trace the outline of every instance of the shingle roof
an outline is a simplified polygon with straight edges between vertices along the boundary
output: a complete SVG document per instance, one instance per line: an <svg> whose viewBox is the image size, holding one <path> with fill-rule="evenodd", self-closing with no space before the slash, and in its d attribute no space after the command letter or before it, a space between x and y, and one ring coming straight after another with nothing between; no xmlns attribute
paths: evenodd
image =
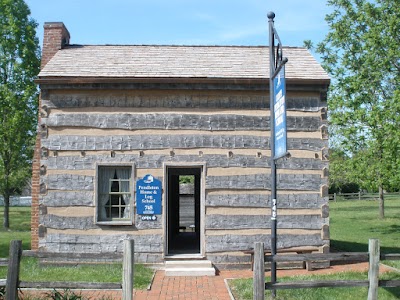
<svg viewBox="0 0 400 300"><path fill-rule="evenodd" d="M264 46L157 46L107 45L103 46L97 45L71 45L57 52L39 74L39 78L54 77L76 77L83 78L87 77L112 78L197 78L220 79L269 79L269 48ZM289 60L286 66L286 78L301 80L329 80L328 75L308 51L304 48L285 47L282 52Z"/></svg>

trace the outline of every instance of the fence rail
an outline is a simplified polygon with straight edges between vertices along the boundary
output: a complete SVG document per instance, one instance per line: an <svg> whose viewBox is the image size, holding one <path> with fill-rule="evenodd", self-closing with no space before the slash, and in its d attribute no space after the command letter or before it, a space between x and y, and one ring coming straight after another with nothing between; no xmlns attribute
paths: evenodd
<svg viewBox="0 0 400 300"><path fill-rule="evenodd" d="M264 256L264 247L263 243L255 243L255 249L253 281L254 287L253 300L264 300L265 296L264 291L266 289L274 291L280 289L318 288L325 287L369 287L368 296L368 300L376 300L378 293L378 287L400 287L400 280L379 280L379 266L380 260L400 260L400 254L380 254L379 240L375 239L369 239L369 252L350 252L323 254L322 253L310 254L286 255L270 255ZM337 261L364 262L369 261L369 265L368 280L332 280L310 281L277 282L273 283L269 282L264 283L264 265L265 261L272 262L313 261ZM273 292L271 297L275 298L275 292Z"/></svg>
<svg viewBox="0 0 400 300"><path fill-rule="evenodd" d="M22 251L22 241L15 241L15 240L10 243L9 259L0 259L0 266L8 266L7 275L7 279L0 279L0 287L6 287L6 291L5 300L13 300L17 299L18 288L32 288L51 289L55 288L66 289L122 289L122 300L133 300L133 273L134 251L134 240L124 240L124 251L122 257L123 264L122 279L122 283L103 283L81 282L28 282L19 280L19 273L21 257L24 256L35 256L32 251ZM90 254L78 255L80 258L85 257L90 257ZM46 254L40 253L39 257L43 256L45 257L52 254ZM71 256L66 254L64 256ZM113 257L116 255L110 255Z"/></svg>
<svg viewBox="0 0 400 300"><path fill-rule="evenodd" d="M379 199L379 194L377 193L357 192L355 193L337 193L329 194L329 200L331 201L335 201L335 203L338 199L349 200L375 200ZM385 193L384 196L386 199L391 198L393 197L398 198L400 197L400 192L396 192L394 193Z"/></svg>

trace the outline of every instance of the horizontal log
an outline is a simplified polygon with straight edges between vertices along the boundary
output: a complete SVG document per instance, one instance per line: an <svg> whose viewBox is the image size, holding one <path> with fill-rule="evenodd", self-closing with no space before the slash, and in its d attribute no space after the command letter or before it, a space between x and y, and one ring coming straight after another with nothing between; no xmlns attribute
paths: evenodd
<svg viewBox="0 0 400 300"><path fill-rule="evenodd" d="M281 282L275 283L267 282L264 287L269 290L274 289L288 289L311 288L335 287L369 287L369 281L367 280L318 280L318 281L315 280L311 281L301 281Z"/></svg>
<svg viewBox="0 0 400 300"><path fill-rule="evenodd" d="M226 253L222 254L218 253L213 253L215 254L208 254L206 255L207 259L213 262L213 264L224 264L228 263L235 264L247 264L247 265L251 262L250 257L249 255L243 255L232 253Z"/></svg>
<svg viewBox="0 0 400 300"><path fill-rule="evenodd" d="M45 177L42 177L43 183L45 183L47 187L47 190L87 190L91 191L94 190L94 177L92 176L79 175L63 174L55 174L53 175L49 175Z"/></svg>
<svg viewBox="0 0 400 300"><path fill-rule="evenodd" d="M206 181L206 189L270 189L270 174L253 174L251 175L216 176L207 176ZM89 176L65 174L51 174L43 178L48 190L94 190L94 176ZM300 190L319 191L321 185L326 183L326 178L321 178L321 175L311 174L278 174L277 179L278 182L277 187L282 190Z"/></svg>
<svg viewBox="0 0 400 300"><path fill-rule="evenodd" d="M49 90L56 90L85 91L101 91L107 95L111 92L117 91L119 96L121 91L126 91L131 95L133 91L148 92L152 93L161 91L164 95L168 92L176 91L180 93L184 92L188 94L191 93L195 95L200 90L204 96L205 92L222 93L240 91L262 92L268 95L268 79L254 80L243 80L233 79L229 80L207 79L163 79L157 78L153 80L147 78L134 80L123 78L117 78L113 79L107 78L81 78L78 83L75 78L63 79L38 79L36 80L40 85L43 94L43 90L47 99ZM285 89L290 92L310 92L314 93L319 92L321 100L325 102L328 83L326 81L301 83L288 81ZM124 97L128 95L122 93Z"/></svg>
<svg viewBox="0 0 400 300"><path fill-rule="evenodd" d="M84 263L91 262L89 263L108 262L122 262L123 254L118 252L110 253L105 252L101 253L68 253L36 251L38 252L34 256L39 258L44 262L48 262L57 264L80 263ZM153 263L160 263L164 261L163 258L162 253L152 253L140 252L135 254L135 258L138 262Z"/></svg>
<svg viewBox="0 0 400 300"><path fill-rule="evenodd" d="M400 287L400 280L379 280L379 287Z"/></svg>
<svg viewBox="0 0 400 300"><path fill-rule="evenodd" d="M5 287L6 285L7 280L5 279L0 279L0 287Z"/></svg>
<svg viewBox="0 0 400 300"><path fill-rule="evenodd" d="M0 258L0 266L8 266L8 258Z"/></svg>
<svg viewBox="0 0 400 300"><path fill-rule="evenodd" d="M158 135L145 134L132 136L127 135L109 136L86 136L64 135L51 135L46 139L42 139L42 147L52 151L63 150L78 151L101 150L111 151L112 150L137 150L168 149L172 148L181 149L209 148L228 149L269 149L270 146L268 137L264 136L236 135L209 135L205 134L191 135ZM293 138L287 140L288 149L297 150L322 151L320 150L327 146L327 140L306 138L305 139Z"/></svg>
<svg viewBox="0 0 400 300"><path fill-rule="evenodd" d="M216 195L212 194L207 194L205 201L205 206L216 207L252 207L267 208L271 207L271 199L270 195L250 194L220 194ZM68 191L62 192L49 190L47 194L41 197L41 204L50 207L86 206L89 207L94 207L94 193L87 191ZM308 208L313 209L318 208L327 203L327 199L315 193L300 194L278 194L278 208L284 208L303 209ZM139 229L139 226L137 222L136 223Z"/></svg>
<svg viewBox="0 0 400 300"><path fill-rule="evenodd" d="M380 260L400 260L400 254L380 254Z"/></svg>
<svg viewBox="0 0 400 300"><path fill-rule="evenodd" d="M47 228L64 230L62 229L69 229L86 230L100 228L103 226L95 224L93 216L78 217L64 216L59 216L51 214L40 216L40 222ZM142 230L147 229L158 229L162 228L162 218L160 217L155 221L142 221L140 215L135 215L134 224L134 228Z"/></svg>
<svg viewBox="0 0 400 300"><path fill-rule="evenodd" d="M85 282L32 282L20 281L19 288L23 288L44 289L103 289L107 290L112 289L121 289L122 287L121 283L107 283Z"/></svg>
<svg viewBox="0 0 400 300"><path fill-rule="evenodd" d="M183 94L155 95L144 94L140 95L132 95L128 94L117 96L119 95L107 94L102 95L96 94L60 94L52 93L48 97L44 96L42 100L42 107L55 108L95 107L124 107L147 108L174 108L172 109L182 108L189 109L194 108L217 109L269 109L269 95L236 95L232 94L228 95L224 94L218 95L197 94L187 93ZM326 107L326 102L320 101L319 97L292 97L288 96L286 100L287 110L304 111L319 111L321 107ZM238 89L235 85L232 89ZM170 84L167 89L171 89Z"/></svg>
<svg viewBox="0 0 400 300"><path fill-rule="evenodd" d="M237 251L243 251L251 249L254 247L254 243L258 241L264 241L265 248L270 248L270 242L271 236L266 234L246 235L229 234L227 235L220 235L206 236L206 253ZM314 246L319 247L325 245L319 234L305 235L297 235L281 234L277 240L277 248L288 248L297 247Z"/></svg>
<svg viewBox="0 0 400 300"><path fill-rule="evenodd" d="M206 189L270 189L271 185L270 174L254 174L252 175L217 176L207 176L206 181ZM326 178L321 178L321 175L307 174L277 174L277 188L281 190L314 191L319 191L321 185L326 183Z"/></svg>
<svg viewBox="0 0 400 300"><path fill-rule="evenodd" d="M159 253L163 251L164 244L162 235L155 234L137 235L133 229L131 234L98 235L73 234L55 233L47 234L45 238L40 240L39 244L45 247L45 250L49 252L78 252L99 253L122 252L122 241L125 239L130 238L135 240L135 252L140 252ZM118 227L112 227L117 233Z"/></svg>
<svg viewBox="0 0 400 300"><path fill-rule="evenodd" d="M84 230L93 229L98 227L94 222L94 216L84 217L66 217L49 214L46 215L42 216L41 215L40 220L41 224L47 228L58 229L77 229Z"/></svg>
<svg viewBox="0 0 400 300"><path fill-rule="evenodd" d="M221 230L234 228L238 230L243 229L271 229L271 223L270 216L262 215L229 215L229 217L222 215L206 215L205 222L205 229L219 229ZM277 219L277 227L280 229L321 229L323 224L323 220L320 215L280 215Z"/></svg>
<svg viewBox="0 0 400 300"><path fill-rule="evenodd" d="M263 156L259 158L254 155L242 155L234 154L231 158L226 155L214 154L205 154L201 156L197 155L159 155L153 154L140 157L139 154L122 154L116 153L114 157L110 155L95 155L75 156L51 156L41 162L46 166L48 170L89 170L95 168L96 163L135 163L136 167L140 169L145 169L162 168L164 162L188 162L186 163L199 162L206 163L208 168L223 167L235 167L258 168L269 168L271 164L269 156ZM277 168L282 169L307 170L321 170L329 164L319 159L303 158L297 158L293 157L289 159L279 160L277 163Z"/></svg>
<svg viewBox="0 0 400 300"><path fill-rule="evenodd" d="M265 261L287 262L294 261L300 261L298 260L307 261L316 261L320 260L331 261L352 261L365 262L369 261L369 254L366 252L343 252L339 253L320 253L304 254L275 256L269 255L265 256Z"/></svg>
<svg viewBox="0 0 400 300"><path fill-rule="evenodd" d="M37 251L33 250L23 250L22 253L23 256L26 257L36 257Z"/></svg>
<svg viewBox="0 0 400 300"><path fill-rule="evenodd" d="M135 215L134 224L136 228L140 230L151 229L159 229L163 228L163 220L162 216L157 216L157 220L155 221L142 221L141 217L143 216L136 214Z"/></svg>
<svg viewBox="0 0 400 300"><path fill-rule="evenodd" d="M36 253L36 257L41 258L47 258L68 259L122 259L123 253L115 253L117 252L109 253L104 252L102 253L81 253L73 252L69 253L55 252L51 252L37 251Z"/></svg>
<svg viewBox="0 0 400 300"><path fill-rule="evenodd" d="M271 207L271 199L270 195L250 194L226 194L212 195L208 194L206 197L206 206L219 207L254 207L267 208ZM325 198L320 196L320 194L315 194L308 193L306 194L279 194L277 198L279 208L291 208L295 209L308 208L319 208L329 201Z"/></svg>
<svg viewBox="0 0 400 300"><path fill-rule="evenodd" d="M79 206L85 206L94 207L94 193L91 191L66 191L62 192L49 190L46 195L42 195L40 201L41 204L50 207L58 207Z"/></svg>
<svg viewBox="0 0 400 300"><path fill-rule="evenodd" d="M75 114L52 114L47 118L42 118L42 124L51 127L79 127L90 128L113 129L139 130L150 129L183 130L223 131L246 130L260 130L265 131L270 130L270 116L260 116L233 114L214 114L210 115L196 114L174 114L168 113L128 114L129 113L118 114L73 113ZM287 131L304 131L306 132L319 131L322 124L321 117L287 116Z"/></svg>

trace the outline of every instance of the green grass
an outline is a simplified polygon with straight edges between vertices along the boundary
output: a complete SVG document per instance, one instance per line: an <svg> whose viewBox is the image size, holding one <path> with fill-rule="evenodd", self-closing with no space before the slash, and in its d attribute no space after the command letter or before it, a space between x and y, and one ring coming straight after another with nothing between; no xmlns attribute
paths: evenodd
<svg viewBox="0 0 400 300"><path fill-rule="evenodd" d="M385 201L385 217L383 220L379 219L378 202L369 200L353 201L346 201L330 202L330 219L331 241L331 247L336 250L350 252L368 252L368 239L373 238L380 239L381 253L400 253L400 198L390 198ZM384 261L383 263L400 269L400 261Z"/></svg>
<svg viewBox="0 0 400 300"><path fill-rule="evenodd" d="M367 299L368 289L367 287L356 287L352 288L325 288L305 289L277 290L277 300L310 300L314 299L323 300L334 300L341 299L352 300ZM290 281L311 280L367 280L367 273L346 272L329 275L313 275L289 277L278 278L280 282ZM229 281L229 285L236 300L248 300L253 299L253 279L234 279ZM385 300L400 299L400 288L379 288L379 299ZM400 273L387 273L381 276L381 279L392 279L396 280L400 279ZM270 291L265 291L266 299L270 299ZM267 276L266 281L271 280Z"/></svg>
<svg viewBox="0 0 400 300"><path fill-rule="evenodd" d="M22 240L23 244L23 250L30 250L31 238L30 228L31 220L31 211L30 207L10 207L9 217L10 221L10 230L6 232L3 228L3 223L4 207L0 207L0 257L8 257L9 253L9 246L11 240Z"/></svg>
<svg viewBox="0 0 400 300"><path fill-rule="evenodd" d="M40 266L37 259L30 257L23 257L21 263L20 276L20 280L32 282L49 281L82 282L101 282L118 283L122 282L122 266L120 263L110 264L100 264L96 265L92 264L88 265L68 266L56 267L58 266ZM151 281L153 274L153 270L140 264L135 264L134 271L134 285L135 289L145 289ZM0 278L5 278L7 274L7 267L0 267Z"/></svg>
<svg viewBox="0 0 400 300"><path fill-rule="evenodd" d="M381 253L400 253L400 198L391 197L385 201L385 219L379 219L378 202L373 200L349 201L345 201L330 202L330 216L331 246L334 250L349 252L368 252L368 239L375 238L380 239ZM355 299L367 299L368 288L318 288L316 289L307 289L277 290L277 299L294 300L311 299L328 300L344 299L348 300ZM367 280L367 273L361 273L347 272L330 275L315 275L278 278L279 281L309 280ZM237 300L253 299L253 285L252 279L236 279L228 282ZM396 288L379 288L379 299L400 299L400 287ZM379 279L400 279L400 271L381 274ZM384 261L384 263L400 270L400 261ZM270 298L270 292L266 290L266 299Z"/></svg>
<svg viewBox="0 0 400 300"><path fill-rule="evenodd" d="M29 257L23 257L21 263L20 276L20 280L25 281L64 281L87 282L108 282L113 283L122 282L122 264L113 264L85 265L66 267L57 267L49 266L43 267L39 266L37 259ZM31 212L30 207L10 207L10 231L6 231L0 228L0 257L8 257L9 253L9 245L11 240L23 240L23 250L29 250L31 238L30 233L30 224ZM135 264L134 275L134 285L135 289L145 289L150 284L154 271L139 264ZM6 278L7 274L7 267L0 267L0 278ZM4 208L0 206L0 215L1 228L3 223L3 216Z"/></svg>

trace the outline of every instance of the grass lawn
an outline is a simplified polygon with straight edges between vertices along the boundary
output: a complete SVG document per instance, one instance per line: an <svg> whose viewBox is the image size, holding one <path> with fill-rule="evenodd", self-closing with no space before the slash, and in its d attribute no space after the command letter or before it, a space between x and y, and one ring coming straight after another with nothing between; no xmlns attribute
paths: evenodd
<svg viewBox="0 0 400 300"><path fill-rule="evenodd" d="M8 257L9 253L9 246L11 240L22 240L24 250L29 250L31 241L30 229L31 219L31 211L30 207L10 207L9 220L10 218L10 231L5 231L3 228L3 221L4 207L0 207L0 257Z"/></svg>
<svg viewBox="0 0 400 300"><path fill-rule="evenodd" d="M349 201L344 200L335 202L330 201L330 216L331 246L334 250L349 252L368 252L368 239L373 238L380 239L381 253L400 253L400 198L392 198L385 200L385 219L379 220L378 202L373 200ZM368 288L318 288L316 289L307 289L277 290L277 299L294 300L311 299L328 300L344 299L348 300L355 299L367 299ZM348 272L331 275L318 275L278 278L279 281L307 280L365 280L368 278L367 273L361 273ZM253 284L252 279L237 279L229 281L229 284L237 300L253 299L252 290ZM379 299L400 299L400 287L396 288L379 288ZM400 280L400 271L382 274L379 279L391 279ZM384 263L400 270L400 261L384 261ZM266 299L270 298L270 292L266 290ZM266 277L266 281L271 280Z"/></svg>
<svg viewBox="0 0 400 300"><path fill-rule="evenodd" d="M330 202L330 219L331 241L331 247L336 250L350 252L368 252L368 240L371 238L376 238L380 240L381 250L382 253L400 253L400 198L392 198L385 201L385 219L379 219L378 202L373 200L349 201L344 201ZM384 261L383 263L400 269L400 261Z"/></svg>
<svg viewBox="0 0 400 300"><path fill-rule="evenodd" d="M325 288L305 289L277 290L276 297L277 300L308 300L312 299L325 300L334 300L341 299L352 300L367 299L368 291L368 287L355 287L353 288ZM367 273L346 272L330 275L314 275L279 278L279 282L301 280L367 280ZM253 299L253 279L234 279L229 281L229 285L236 300L249 300ZM378 295L379 299L385 300L400 299L400 288L379 288ZM381 279L400 279L400 273L388 273L381 276ZM265 299L270 299L270 291L266 291L265 294L266 295ZM265 280L270 281L268 277Z"/></svg>
<svg viewBox="0 0 400 300"><path fill-rule="evenodd" d="M39 266L37 258L28 257L24 257L21 262L20 277L21 281L37 282L44 281L86 282L97 282L120 283L122 282L122 264L118 263L112 264L108 264L69 266L55 267L57 266ZM140 264L135 264L134 271L134 289L146 289L150 283L154 272L151 268L147 268ZM0 278L6 278L7 274L7 267L0 267Z"/></svg>
<svg viewBox="0 0 400 300"><path fill-rule="evenodd" d="M87 282L122 282L122 264L110 264L88 265L65 267L52 267L48 266L44 267L39 266L37 258L23 257L21 263L20 280L25 281L64 281ZM30 207L10 207L10 231L6 231L2 229L4 208L0 206L0 257L8 257L9 251L9 245L11 240L22 240L24 250L29 250L31 241L30 232ZM135 264L134 275L134 285L135 289L145 289L150 284L154 271L139 264ZM7 274L7 267L0 267L0 278L6 278Z"/></svg>

